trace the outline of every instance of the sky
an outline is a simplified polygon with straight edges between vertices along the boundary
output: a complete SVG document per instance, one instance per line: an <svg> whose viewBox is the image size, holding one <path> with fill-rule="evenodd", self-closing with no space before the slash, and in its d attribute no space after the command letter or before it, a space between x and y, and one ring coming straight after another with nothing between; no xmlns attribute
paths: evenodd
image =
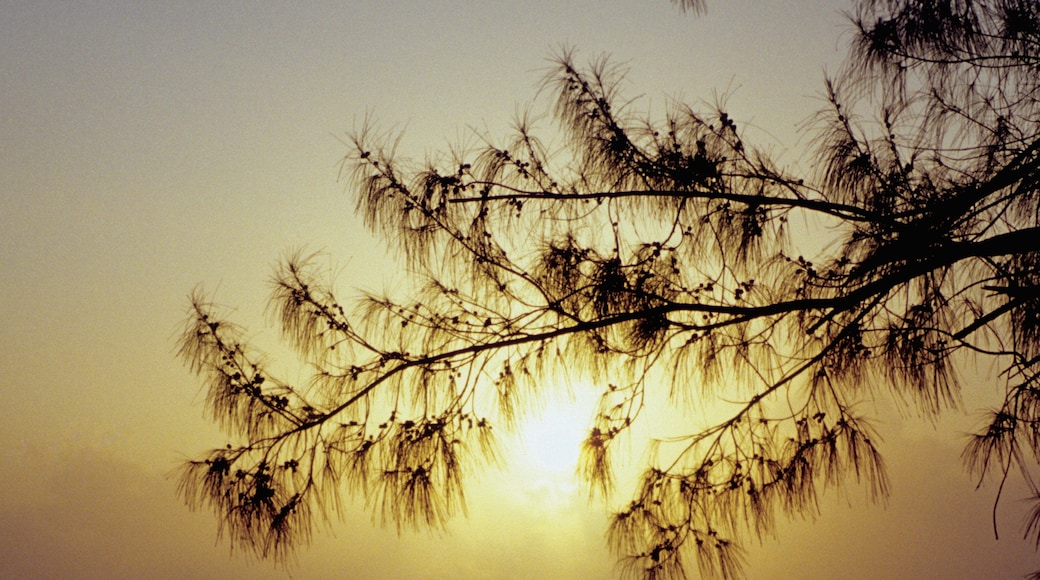
<svg viewBox="0 0 1040 580"><path fill-rule="evenodd" d="M656 112L676 98L698 105L728 94L728 111L757 140L795 164L805 143L796 127L821 104L824 70L836 71L849 35L841 0L711 1L706 16L683 15L666 0L570 0L385 2L0 2L0 461L0 577L11 578L546 578L611 578L615 572L604 542L605 507L587 502L558 443L580 437L580 430L554 431L589 416L589 401L558 402L507 467L480 475L471 490L468 516L451 522L448 534L398 534L373 524L363 502L356 502L286 570L228 551L210 514L189 512L178 500L170 471L180 462L226 440L204 417L199 383L175 357L175 343L193 287L213 292L261 345L278 345L263 313L272 265L294 247L324 250L342 293L397 287L402 269L353 214L352 193L338 175L344 136L367 118L405 133L402 151L419 160L478 131L505 137L515 113L532 100L553 52L570 45L589 57L605 52L630 69L625 93ZM782 523L775 537L747 545L750 578L1015 578L1040 566L1032 545L1020 539L1021 487L1010 486L998 512L999 542L992 531L993 481L978 491L959 463L963 435L998 392L981 371L966 412L932 424L900 419L880 408L893 492L887 507L869 506L860 490L825 495L819 518Z"/></svg>

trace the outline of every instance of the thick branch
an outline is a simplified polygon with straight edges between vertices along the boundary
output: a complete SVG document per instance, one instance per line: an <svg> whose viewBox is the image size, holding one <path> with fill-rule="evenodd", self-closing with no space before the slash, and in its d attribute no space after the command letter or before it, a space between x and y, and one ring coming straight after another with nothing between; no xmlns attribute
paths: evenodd
<svg viewBox="0 0 1040 580"><path fill-rule="evenodd" d="M886 221L886 217L861 207L822 200L795 198L783 198L765 195L753 195L723 192L713 190L697 191L673 190L634 190L575 194L536 191L526 191L495 183L474 182L478 185L490 185L511 190L513 193L475 197L450 198L449 203L480 203L489 201L528 200L577 201L629 198L677 197L687 199L727 200L763 207L775 206L806 209L823 213L851 221L870 222Z"/></svg>

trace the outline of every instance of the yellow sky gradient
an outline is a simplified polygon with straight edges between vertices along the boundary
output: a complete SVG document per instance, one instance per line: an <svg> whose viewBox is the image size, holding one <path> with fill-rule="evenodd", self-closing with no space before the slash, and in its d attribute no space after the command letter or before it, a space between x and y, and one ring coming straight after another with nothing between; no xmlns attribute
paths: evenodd
<svg viewBox="0 0 1040 580"><path fill-rule="evenodd" d="M682 16L667 0L482 2L457 0L422 3L352 1L293 3L204 2L0 2L0 520L0 578L288 578L290 573L234 553L216 539L215 519L183 508L167 475L181 460L226 441L204 417L199 384L173 355L190 291L199 284L214 294L261 345L277 349L276 334L263 315L271 266L292 248L326 249L340 291L404 289L400 269L352 214L353 199L337 177L342 135L368 117L405 131L404 150L417 160L467 138L470 128L504 136L515 113L534 97L549 56L560 45L576 46L584 56L607 52L632 69L625 93L660 113L672 97L696 104L730 92L730 114L758 141L797 162L799 123L819 106L824 67L836 71L848 33L839 11L852 5L834 0L713 0L705 17ZM867 506L861 489L826 495L819 519L780 524L777 538L748 544L750 578L1013 578L1040 567L1032 546L1019 538L1022 486L1009 488L1000 510L1000 542L993 540L990 513L995 484L977 492L957 459L972 415L932 425L901 421L883 404L879 410L894 490L888 508ZM611 578L615 569L603 539L607 518L602 503L587 501L563 459L545 458L537 446L575 438L574 431L535 421L535 435L503 470L474 474L467 517L452 522L448 534L405 534L375 526L360 499L297 560L291 578ZM993 402L997 389L982 378L967 400L969 412ZM591 403L578 383L576 401L563 417L589 417ZM297 378L292 360L276 364Z"/></svg>

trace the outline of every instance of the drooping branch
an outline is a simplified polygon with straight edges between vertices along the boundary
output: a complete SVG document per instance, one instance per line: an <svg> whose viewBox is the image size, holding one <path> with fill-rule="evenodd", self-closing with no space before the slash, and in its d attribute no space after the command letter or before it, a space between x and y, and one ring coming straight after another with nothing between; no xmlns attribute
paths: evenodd
<svg viewBox="0 0 1040 580"><path fill-rule="evenodd" d="M622 72L603 57L581 67L565 49L544 85L564 146L550 152L528 116L521 118L504 146L482 135L482 145L417 166L398 154L398 141L364 127L352 137L344 164L366 224L402 252L416 283L405 299L367 295L357 306L343 305L306 256L291 255L272 280L271 316L314 375L305 387L277 381L237 332L196 295L180 353L208 384L207 406L236 442L185 465L180 491L191 506L216 510L233 542L282 559L333 512L342 493L358 493L397 529L438 527L465 508L465 474L470 464L496 462L495 429L511 426L565 372L593 380L602 395L582 450L580 472L592 491L613 492L616 444L658 404L719 399L729 418L699 425L693 407L682 408L684 432L653 435L651 460L629 504L616 512L608 536L626 571L645 577L683 578L692 557L705 575L739 576L743 535L774 530L775 516L813 512L819 493L852 480L868 484L874 499L883 499L889 487L871 419L854 411L861 399L889 395L931 417L958 405L957 353L966 350L999 361L1009 382L1004 401L964 454L975 473L1027 471L1040 457L1040 371L1040 228L1036 85L1036 9L1028 2L995 3L862 1L851 63L827 89L828 106L816 119L816 171L804 177L780 170L750 142L722 107L705 115L677 105L659 119L641 117L621 93ZM683 9L703 10L702 2L681 2ZM828 240L811 227L825 222Z"/></svg>

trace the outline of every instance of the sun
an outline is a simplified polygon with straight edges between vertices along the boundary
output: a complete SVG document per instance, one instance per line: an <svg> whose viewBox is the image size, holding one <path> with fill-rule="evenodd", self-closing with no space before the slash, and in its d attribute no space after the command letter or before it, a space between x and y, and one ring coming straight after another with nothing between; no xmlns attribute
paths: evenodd
<svg viewBox="0 0 1040 580"><path fill-rule="evenodd" d="M578 472L582 445L588 436L600 403L601 389L587 382L577 382L569 389L562 387L542 404L528 412L509 434L505 459L506 487L515 490L520 501L531 509L561 513L572 509L583 511L597 496ZM632 485L639 472L631 458L631 446L627 436L619 440L612 464L615 483L625 489ZM637 438L646 435L642 429L637 429Z"/></svg>
<svg viewBox="0 0 1040 580"><path fill-rule="evenodd" d="M580 408L575 400L549 403L544 410L536 414L523 425L520 437L520 451L523 461L542 470L547 472L571 475L576 471L581 445L587 434L590 416L588 408Z"/></svg>
<svg viewBox="0 0 1040 580"><path fill-rule="evenodd" d="M523 503L531 509L560 513L581 504L584 496L577 472L578 461L582 442L586 436L591 412L589 407L583 407L574 401L561 397L561 401L548 402L543 410L534 412L518 426L517 439L511 464L512 480Z"/></svg>
<svg viewBox="0 0 1040 580"><path fill-rule="evenodd" d="M598 401L596 389L589 384L574 384L572 389L561 389L521 421L515 433L512 462L518 470L526 490L558 498L578 496L580 487L577 469L582 444L588 434Z"/></svg>

